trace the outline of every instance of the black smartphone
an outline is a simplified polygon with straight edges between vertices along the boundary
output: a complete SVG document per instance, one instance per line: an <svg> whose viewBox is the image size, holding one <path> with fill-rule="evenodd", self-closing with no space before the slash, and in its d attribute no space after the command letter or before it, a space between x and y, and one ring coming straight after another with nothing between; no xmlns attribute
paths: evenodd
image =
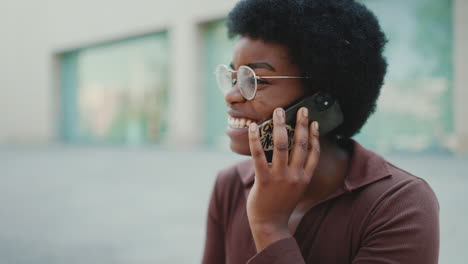
<svg viewBox="0 0 468 264"><path fill-rule="evenodd" d="M320 135L324 135L339 126L343 121L343 114L337 100L328 94L320 92L302 99L298 102L294 103L285 109L285 120L288 137L288 148L290 152L293 143L294 131L296 124L296 119L297 111L302 107L308 108L309 124L316 120L319 124L319 129ZM272 162L273 150L273 119L270 119L259 125L261 143L268 162Z"/></svg>

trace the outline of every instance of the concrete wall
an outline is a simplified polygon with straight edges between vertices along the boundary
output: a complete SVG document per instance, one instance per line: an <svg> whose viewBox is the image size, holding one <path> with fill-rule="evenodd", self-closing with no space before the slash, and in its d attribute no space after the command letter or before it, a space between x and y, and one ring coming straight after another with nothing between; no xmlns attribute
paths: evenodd
<svg viewBox="0 0 468 264"><path fill-rule="evenodd" d="M201 141L202 105L203 101L199 76L196 70L199 66L200 43L199 24L204 22L223 17L237 0L198 0L173 1L151 0L119 1L103 0L99 1L85 0L80 1L46 0L42 1L8 0L0 2L0 30L2 34L0 45L0 144L13 144L48 143L58 139L59 97L57 54L83 46L164 30L169 30L171 50L170 105L170 141L176 145L195 145ZM455 134L454 143L461 152L468 151L468 123L465 116L468 112L468 105L464 101L468 96L468 50L463 47L468 47L468 17L464 15L468 12L468 0L454 0L455 44L454 58L455 62L454 114L455 126Z"/></svg>
<svg viewBox="0 0 468 264"><path fill-rule="evenodd" d="M48 0L42 1L8 0L0 2L0 31L2 35L0 45L0 143L6 143L47 143L57 139L58 110L58 96L59 92L58 81L59 75L56 55L64 51L97 43L165 30L169 30L171 50L171 115L170 133L177 142L195 144L200 140L201 131L193 131L194 127L200 127L198 120L201 114L201 105L198 100L201 95L197 90L201 87L193 87L197 76L196 67L200 65L197 58L198 36L198 24L207 21L223 17L236 1L232 0L225 1L208 0L188 1L138 0L132 1L90 0L74 1ZM184 111L186 115L176 115Z"/></svg>
<svg viewBox="0 0 468 264"><path fill-rule="evenodd" d="M455 131L457 139L457 147L459 152L468 153L468 102L467 104L468 96L468 20L468 16L466 15L468 11L468 0L456 0L454 5L455 13L454 19L455 29L454 28L455 47L454 58L455 70L454 105L454 115Z"/></svg>

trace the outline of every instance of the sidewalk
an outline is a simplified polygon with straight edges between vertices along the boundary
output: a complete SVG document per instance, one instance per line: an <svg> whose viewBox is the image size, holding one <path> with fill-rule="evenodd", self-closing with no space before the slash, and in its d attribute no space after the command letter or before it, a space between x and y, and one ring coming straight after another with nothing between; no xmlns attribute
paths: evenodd
<svg viewBox="0 0 468 264"><path fill-rule="evenodd" d="M159 263L200 263L204 239L204 232L207 203L216 173L221 168L245 157L223 152L202 151L197 152L164 151L150 148L128 149L103 147L97 148L55 146L46 148L0 148L0 263L37 264L88 263L111 264L130 263L134 264ZM466 247L468 243L468 197L465 190L468 185L468 159L446 156L428 156L401 155L387 157L393 163L427 180L438 196L441 209L441 264L464 264L468 258Z"/></svg>

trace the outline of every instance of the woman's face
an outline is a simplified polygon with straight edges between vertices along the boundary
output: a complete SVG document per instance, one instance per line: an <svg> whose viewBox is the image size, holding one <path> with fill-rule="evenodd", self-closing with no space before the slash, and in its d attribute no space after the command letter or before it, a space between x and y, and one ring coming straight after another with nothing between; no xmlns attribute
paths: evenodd
<svg viewBox="0 0 468 264"><path fill-rule="evenodd" d="M249 101L243 97L237 85L228 90L225 95L225 100L228 106L229 122L228 128L226 132L230 138L232 151L241 154L250 155L248 136L248 124L255 121L258 125L271 118L275 108L280 107L286 107L304 95L304 91L300 79L263 79L258 81L257 92L255 98ZM253 69L257 76L301 76L302 72L290 61L286 47L280 44L265 42L259 39L255 39L248 37L241 37L235 46L231 67L236 70L243 65L247 65Z"/></svg>

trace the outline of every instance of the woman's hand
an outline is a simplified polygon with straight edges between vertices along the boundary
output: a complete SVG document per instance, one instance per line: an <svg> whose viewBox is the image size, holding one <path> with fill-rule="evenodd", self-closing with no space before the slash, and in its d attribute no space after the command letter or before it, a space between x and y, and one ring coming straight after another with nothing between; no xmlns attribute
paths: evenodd
<svg viewBox="0 0 468 264"><path fill-rule="evenodd" d="M285 126L285 111L279 107L273 114L273 135L274 147L272 163L268 164L260 142L257 124L251 124L249 128L249 145L255 168L255 181L248 198L247 205L247 211L249 222L258 251L281 239L291 237L288 226L289 219L293 211L303 196L310 182L319 159L320 153L318 123L314 122L308 127L308 108L302 108L298 111L293 146L291 150L291 157L288 157L288 138Z"/></svg>

